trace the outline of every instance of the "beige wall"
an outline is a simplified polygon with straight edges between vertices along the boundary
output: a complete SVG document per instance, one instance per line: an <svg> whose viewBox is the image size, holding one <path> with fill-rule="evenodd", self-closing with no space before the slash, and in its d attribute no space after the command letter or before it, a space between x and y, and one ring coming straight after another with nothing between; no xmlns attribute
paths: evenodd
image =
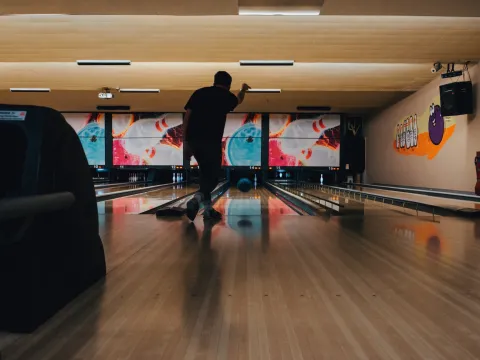
<svg viewBox="0 0 480 360"><path fill-rule="evenodd" d="M427 156L406 155L398 153L393 146L396 125L414 113L428 115L427 111L433 99L438 98L440 85L451 80L444 80L439 77L417 92L383 111L377 115L367 120L365 125L366 147L366 170L364 179L365 183L378 183L473 191L476 181L476 174L474 164L475 153L480 150L480 63L469 69L474 83L474 94L476 102L476 114L471 116L460 116L449 119L451 123L456 122L453 134L445 143L436 156L429 160Z"/></svg>

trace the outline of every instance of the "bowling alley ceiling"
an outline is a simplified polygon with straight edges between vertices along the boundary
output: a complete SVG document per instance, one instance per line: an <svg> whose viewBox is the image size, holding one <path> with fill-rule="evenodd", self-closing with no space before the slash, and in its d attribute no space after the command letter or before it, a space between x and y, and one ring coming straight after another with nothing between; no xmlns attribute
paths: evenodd
<svg viewBox="0 0 480 360"><path fill-rule="evenodd" d="M227 69L233 76L235 89L245 82L256 88L279 88L282 94L251 94L238 111L295 111L297 106L330 106L337 112L368 113L393 103L419 89L436 77L430 71L433 62L480 61L480 0L437 1L413 0L394 1L376 0L148 0L84 0L80 1L62 0L1 0L0 14L30 14L0 16L0 103L27 103L51 106L63 111L94 110L97 105L130 105L133 111L181 111L193 89L211 84L214 72ZM159 94L116 94L113 100L99 100L96 93L104 86L112 88L146 88L161 89ZM239 11L320 11L320 16L238 16ZM294 60L296 65L287 67L241 67L239 60ZM131 60L131 66L77 66L76 60ZM44 94L9 93L9 88L30 87L50 88L52 92Z"/></svg>
<svg viewBox="0 0 480 360"><path fill-rule="evenodd" d="M480 16L479 0L338 0L154 0L102 0L76 0L2 0L0 6L0 14L59 14L82 15L180 15L187 16L194 15L198 16L209 15L237 15L240 9L275 10L308 10L317 9L321 11L322 15L379 15L424 16L439 16L462 17Z"/></svg>

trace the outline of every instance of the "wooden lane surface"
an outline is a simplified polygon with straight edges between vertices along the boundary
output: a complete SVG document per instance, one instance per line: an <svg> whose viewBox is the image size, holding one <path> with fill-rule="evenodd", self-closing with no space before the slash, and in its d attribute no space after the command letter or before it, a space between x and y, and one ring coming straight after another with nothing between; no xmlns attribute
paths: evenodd
<svg viewBox="0 0 480 360"><path fill-rule="evenodd" d="M95 189L96 196L103 195L114 192L121 191L136 189L143 188L149 185L144 184L134 184L136 185L129 184L125 184L127 185L109 187L107 188Z"/></svg>
<svg viewBox="0 0 480 360"><path fill-rule="evenodd" d="M301 216L262 216L261 231L246 235L223 222L211 228L198 219L193 228L185 221L158 220L153 216L105 215L102 231L109 263L123 256L109 272L106 281L91 288L40 330L4 348L4 360L133 359L462 359L478 359L480 355L480 275L480 223L445 217L438 223L423 221L413 217L366 216L325 218Z"/></svg>
<svg viewBox="0 0 480 360"><path fill-rule="evenodd" d="M198 185L171 185L173 186L163 187L159 189L148 191L144 193L122 197L97 203L98 210L99 214L138 214L149 210L180 197L187 195L194 192L198 189Z"/></svg>
<svg viewBox="0 0 480 360"><path fill-rule="evenodd" d="M299 215L292 208L265 188L260 187L256 189L253 189L248 192L244 193L240 191L235 187L231 187L215 204L214 208L218 211L227 216L238 216L281 215Z"/></svg>
<svg viewBox="0 0 480 360"><path fill-rule="evenodd" d="M359 190L368 193L394 197L403 199L422 203L456 210L463 209L480 209L480 203L471 201L463 200L458 200L454 199L417 194L410 193L397 191L369 188L363 188L359 186L354 186L354 190Z"/></svg>
<svg viewBox="0 0 480 360"><path fill-rule="evenodd" d="M379 216L383 217L388 216L394 216L398 217L409 216L417 216L423 219L431 220L433 216L429 213L414 210L389 204L388 202L384 203L368 199L351 196L347 192L347 196L334 195L320 189L305 189L305 192L314 195L342 204L347 210L347 215L349 209L359 210L362 214L362 216ZM441 217L435 214L435 218L439 218Z"/></svg>

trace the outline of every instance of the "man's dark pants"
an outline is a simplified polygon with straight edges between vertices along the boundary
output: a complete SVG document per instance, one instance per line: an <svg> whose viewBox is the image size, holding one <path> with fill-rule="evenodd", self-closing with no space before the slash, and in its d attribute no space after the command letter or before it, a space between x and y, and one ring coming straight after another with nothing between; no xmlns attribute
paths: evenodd
<svg viewBox="0 0 480 360"><path fill-rule="evenodd" d="M218 184L219 174L221 169L222 155L222 151L221 144L215 145L203 143L190 143L189 145L194 156L198 163L200 171L200 187L199 191L203 196L205 203L211 202L211 192L215 189Z"/></svg>

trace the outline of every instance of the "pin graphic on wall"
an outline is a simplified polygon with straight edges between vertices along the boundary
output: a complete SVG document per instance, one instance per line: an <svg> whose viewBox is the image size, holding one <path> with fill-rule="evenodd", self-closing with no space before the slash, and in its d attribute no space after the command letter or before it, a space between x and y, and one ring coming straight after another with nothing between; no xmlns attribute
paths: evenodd
<svg viewBox="0 0 480 360"><path fill-rule="evenodd" d="M444 118L441 114L441 107L438 105L439 99L434 99L427 108L428 110L421 114L409 115L400 122L396 124L393 146L396 152L403 155L407 155L426 156L430 160L434 158L453 134L456 125L455 118L448 117Z"/></svg>

